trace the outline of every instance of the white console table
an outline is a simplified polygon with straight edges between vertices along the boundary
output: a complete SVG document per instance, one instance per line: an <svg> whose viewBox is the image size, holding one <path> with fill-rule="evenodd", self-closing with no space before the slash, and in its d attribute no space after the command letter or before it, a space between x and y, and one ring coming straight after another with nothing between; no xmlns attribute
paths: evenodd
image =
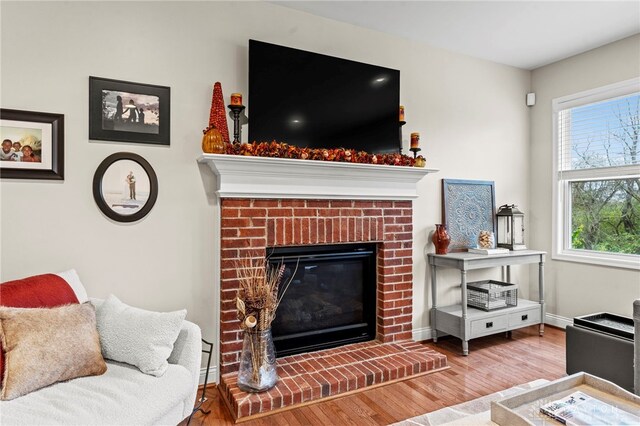
<svg viewBox="0 0 640 426"><path fill-rule="evenodd" d="M433 341L437 343L438 333L452 335L461 339L463 355L468 355L468 341L474 338L515 329L536 324L540 325L539 334L544 335L545 304L544 299L544 258L546 253L542 251L526 250L521 250L498 255L486 255L467 253L452 253L444 255L428 254L428 258L431 269L432 304L431 311L431 325L433 332ZM497 267L506 267L506 277L503 269L503 281L511 282L511 265L539 263L539 301L534 301L518 298L518 305L493 311L486 311L467 306L467 271L471 270ZM461 303L443 307L438 307L437 300L437 268L454 268L459 270L461 275Z"/></svg>

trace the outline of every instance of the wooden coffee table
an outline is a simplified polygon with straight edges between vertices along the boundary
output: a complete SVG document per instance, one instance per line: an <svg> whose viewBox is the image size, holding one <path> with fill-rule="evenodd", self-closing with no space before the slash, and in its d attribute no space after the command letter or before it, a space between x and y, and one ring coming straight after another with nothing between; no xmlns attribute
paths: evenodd
<svg viewBox="0 0 640 426"><path fill-rule="evenodd" d="M640 396L635 395L610 382L588 374L582 372L550 382L542 386L525 392L515 396L491 403L491 420L498 425L509 426L552 425L561 423L540 412L541 406L562 398L574 392L579 391L619 409L640 416Z"/></svg>

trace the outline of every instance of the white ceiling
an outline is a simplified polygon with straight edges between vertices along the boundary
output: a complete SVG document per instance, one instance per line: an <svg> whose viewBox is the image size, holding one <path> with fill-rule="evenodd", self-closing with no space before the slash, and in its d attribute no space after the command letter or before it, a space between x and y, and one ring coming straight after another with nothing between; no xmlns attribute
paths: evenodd
<svg viewBox="0 0 640 426"><path fill-rule="evenodd" d="M452 51L524 69L534 69L542 66L635 34L640 33L640 1L515 1L273 1L272 3L358 26L400 36Z"/></svg>

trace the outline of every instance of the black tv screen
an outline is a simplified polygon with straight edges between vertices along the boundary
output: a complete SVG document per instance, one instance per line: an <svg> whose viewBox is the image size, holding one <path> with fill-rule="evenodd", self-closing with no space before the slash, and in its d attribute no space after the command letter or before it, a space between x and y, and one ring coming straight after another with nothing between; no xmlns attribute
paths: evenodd
<svg viewBox="0 0 640 426"><path fill-rule="evenodd" d="M249 141L268 142L275 140L300 147L319 148L345 148L377 153L399 152L401 144L399 137L399 93L400 71L262 42L249 40Z"/></svg>

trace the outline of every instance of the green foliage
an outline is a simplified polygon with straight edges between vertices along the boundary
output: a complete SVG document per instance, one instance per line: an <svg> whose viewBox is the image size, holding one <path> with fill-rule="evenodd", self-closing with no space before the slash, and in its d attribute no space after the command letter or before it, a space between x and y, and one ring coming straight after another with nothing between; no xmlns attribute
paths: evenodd
<svg viewBox="0 0 640 426"><path fill-rule="evenodd" d="M584 238L583 240L582 233L583 233L585 228L583 224L577 224L577 226L574 222L574 228L572 231L572 248L577 249L584 249L585 247Z"/></svg>
<svg viewBox="0 0 640 426"><path fill-rule="evenodd" d="M615 253L640 254L640 179L636 173L631 176L623 178L570 182L571 210L571 248L580 249ZM610 102L610 121L604 118L606 114L597 108L606 108L605 104L588 107L588 114L577 112L576 123L582 123L576 136L580 142L572 145L572 167L578 169L638 165L640 154L640 96L635 94L623 99Z"/></svg>
<svg viewBox="0 0 640 426"><path fill-rule="evenodd" d="M572 248L617 253L640 254L640 202L638 198L639 179L615 180L580 182L573 182L571 186L572 200Z"/></svg>

